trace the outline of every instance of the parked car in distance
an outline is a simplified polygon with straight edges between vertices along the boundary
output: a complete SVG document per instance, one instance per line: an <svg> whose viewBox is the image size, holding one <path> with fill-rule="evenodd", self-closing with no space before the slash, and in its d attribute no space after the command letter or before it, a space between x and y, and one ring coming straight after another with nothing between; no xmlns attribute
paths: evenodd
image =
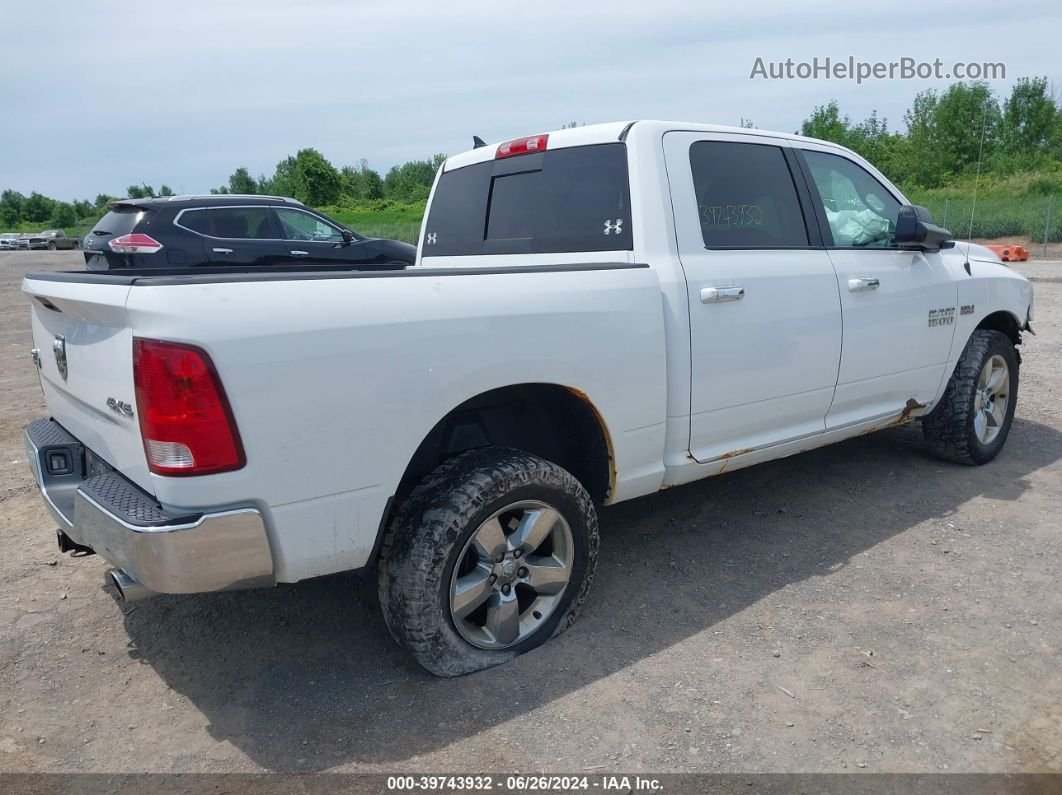
<svg viewBox="0 0 1062 795"><path fill-rule="evenodd" d="M113 564L112 582L126 599L287 583L366 566L376 567L382 613L393 636L429 671L449 677L505 662L571 627L594 575L599 542L597 508L918 420L928 449L943 459L967 465L988 464L1006 444L1018 397L1020 343L1033 315L1033 285L983 248L958 244L867 161L840 145L788 134L701 124L642 121L579 127L480 147L445 160L432 187L417 264L391 271L278 268L265 273L224 269L28 274L21 289L31 298L33 356L49 413L25 430L29 465L58 526L60 550L93 550ZM139 246L179 228L210 246L237 248L212 236L236 217L196 199L177 212L125 204L123 220L155 213L120 245ZM271 235L288 228L275 216L298 206L230 198ZM658 543L704 543L660 521Z"/></svg>
<svg viewBox="0 0 1062 795"><path fill-rule="evenodd" d="M46 230L38 233L20 236L20 240L25 241L25 247L32 250L72 250L80 247L80 242L77 238L67 236L64 230Z"/></svg>
<svg viewBox="0 0 1062 795"><path fill-rule="evenodd" d="M182 196L119 200L108 205L109 211L84 239L84 254L88 270L106 270L140 268L177 268L207 266L362 266L396 268L415 263L416 247L400 241L364 237L294 199L270 196L225 194L221 195Z"/></svg>
<svg viewBox="0 0 1062 795"><path fill-rule="evenodd" d="M17 233L0 233L0 250L16 250L21 248L19 242L20 235Z"/></svg>

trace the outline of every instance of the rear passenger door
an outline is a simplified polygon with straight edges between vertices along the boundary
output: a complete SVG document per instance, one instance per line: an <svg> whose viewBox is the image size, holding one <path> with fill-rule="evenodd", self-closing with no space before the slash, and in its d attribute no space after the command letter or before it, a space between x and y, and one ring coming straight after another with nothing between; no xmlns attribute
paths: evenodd
<svg viewBox="0 0 1062 795"><path fill-rule="evenodd" d="M276 265L292 260L274 225L270 207L265 205L229 206L185 209L178 214L174 221L176 225L203 237L207 256L211 263L245 266L264 265Z"/></svg>
<svg viewBox="0 0 1062 795"><path fill-rule="evenodd" d="M821 241L811 210L809 193L793 153L786 140L754 135L671 132L664 136L665 161L672 195L679 255L687 281L691 342L691 405L690 450L696 461L711 462L822 432L834 393L841 352L841 311L834 269Z"/></svg>

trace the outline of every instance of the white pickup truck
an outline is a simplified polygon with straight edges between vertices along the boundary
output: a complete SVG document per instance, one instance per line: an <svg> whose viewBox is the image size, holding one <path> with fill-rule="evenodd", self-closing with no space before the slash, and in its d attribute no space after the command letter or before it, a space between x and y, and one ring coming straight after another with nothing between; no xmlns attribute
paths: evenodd
<svg viewBox="0 0 1062 795"><path fill-rule="evenodd" d="M31 274L22 285L32 304L33 353L50 414L26 428L29 458L64 549L94 550L117 568L109 573L124 599L287 583L370 565L378 567L382 609L393 635L436 675L455 675L498 664L542 643L570 626L592 580L599 540L595 504L611 504L919 418L929 448L965 465L987 463L1003 448L1016 406L1021 335L1032 319L1032 285L981 247L955 243L867 162L838 145L789 135L695 124L641 121L567 129L475 149L446 160L433 186L416 264L400 271L223 268Z"/></svg>

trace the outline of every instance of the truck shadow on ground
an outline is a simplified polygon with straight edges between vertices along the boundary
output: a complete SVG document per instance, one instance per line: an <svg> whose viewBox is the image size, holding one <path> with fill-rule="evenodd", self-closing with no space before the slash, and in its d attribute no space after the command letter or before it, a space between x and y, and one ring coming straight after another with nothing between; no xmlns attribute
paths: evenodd
<svg viewBox="0 0 1062 795"><path fill-rule="evenodd" d="M917 428L900 428L672 490L602 511L602 545L596 582L579 623L567 634L506 666L455 680L439 680L422 671L391 639L375 605L375 577L365 571L265 591L155 599L139 605L125 617L131 654L151 665L169 686L186 697L208 718L213 738L230 742L267 770L318 771L349 763L389 765L437 749L529 712L701 632L789 584L832 574L860 553L927 520L943 519L975 496L1014 502L1027 490L1029 474L1062 458L1062 434L1048 426L1016 419L1007 449L991 466L976 468L948 465L927 456Z"/></svg>

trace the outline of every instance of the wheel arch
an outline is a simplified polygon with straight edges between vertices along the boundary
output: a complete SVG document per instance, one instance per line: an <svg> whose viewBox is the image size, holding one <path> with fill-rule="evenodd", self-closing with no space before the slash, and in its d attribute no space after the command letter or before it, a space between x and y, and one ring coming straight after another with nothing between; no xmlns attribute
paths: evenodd
<svg viewBox="0 0 1062 795"><path fill-rule="evenodd" d="M1008 310L998 310L984 317L975 327L974 331L983 329L998 331L1008 336L1014 345L1019 345L1021 341L1021 332L1024 322Z"/></svg>
<svg viewBox="0 0 1062 795"><path fill-rule="evenodd" d="M444 461L470 449L488 446L501 446L519 449L553 462L567 470L583 485L595 503L603 503L615 488L616 474L612 440L605 419L587 394L577 388L553 383L532 382L493 388L466 399L443 415L425 435L410 458L382 517L373 559L378 556L380 541L402 501L425 476Z"/></svg>

